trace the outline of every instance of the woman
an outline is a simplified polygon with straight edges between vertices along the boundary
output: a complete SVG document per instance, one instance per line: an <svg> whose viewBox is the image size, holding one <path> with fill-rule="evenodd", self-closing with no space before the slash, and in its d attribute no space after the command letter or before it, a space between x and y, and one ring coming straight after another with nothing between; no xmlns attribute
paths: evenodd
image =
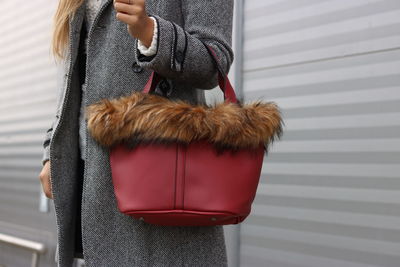
<svg viewBox="0 0 400 267"><path fill-rule="evenodd" d="M65 76L60 90L55 118L44 139L43 168L39 176L46 196L53 199L57 222L58 267L71 266L74 258L83 257L87 266L227 266L225 242L222 226L190 227L155 226L118 212L112 184L108 150L99 145L88 133L83 114L83 108L104 98L116 98L143 89L153 70L165 78L157 87L155 92L170 98L180 99L195 103L205 102L204 91L218 86L217 70L204 44L211 46L216 53L225 72L228 73L233 60L231 45L233 10L233 0L99 0L98 10L90 23L88 8L95 0L88 0L88 5L82 0L60 0L56 14L53 38L53 53L64 60ZM85 39L85 26L88 31ZM155 160L154 168L159 164Z"/></svg>

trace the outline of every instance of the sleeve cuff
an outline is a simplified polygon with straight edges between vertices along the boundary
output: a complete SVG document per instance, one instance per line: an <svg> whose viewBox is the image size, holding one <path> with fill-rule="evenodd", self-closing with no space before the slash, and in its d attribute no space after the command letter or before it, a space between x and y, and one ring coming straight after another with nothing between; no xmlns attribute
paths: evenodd
<svg viewBox="0 0 400 267"><path fill-rule="evenodd" d="M138 45L139 45L139 39L136 43L135 54L135 58L138 64L142 67L152 69L157 72L163 75L161 76L167 77L166 72L177 75L180 73L170 73L172 72L178 72L180 66L174 58L175 49L179 48L178 45L181 42L178 42L178 38L174 24L169 21L164 19L158 15L152 14L156 21L157 27L157 54L150 56L146 56L140 53Z"/></svg>
<svg viewBox="0 0 400 267"><path fill-rule="evenodd" d="M42 161L41 159L42 166L44 166L47 160L48 162L50 155L50 145L48 145L45 147L44 148L42 156Z"/></svg>
<svg viewBox="0 0 400 267"><path fill-rule="evenodd" d="M191 34L181 26L158 15L152 14L158 25L157 54L150 56L146 56L141 54L138 48L138 41L135 42L134 54L137 64L144 68L153 70L165 78L169 79L173 79L177 82L190 85L190 86L203 89L210 89L215 88L218 84L218 71L205 45L211 45L220 60L221 66L225 68L223 72L228 73L233 60L233 52L230 45L229 31L227 37L224 36L224 32L217 28L213 30L210 25L210 30L196 33L187 26L193 33ZM226 28L230 28L230 23L228 23ZM196 28L199 26L191 26Z"/></svg>

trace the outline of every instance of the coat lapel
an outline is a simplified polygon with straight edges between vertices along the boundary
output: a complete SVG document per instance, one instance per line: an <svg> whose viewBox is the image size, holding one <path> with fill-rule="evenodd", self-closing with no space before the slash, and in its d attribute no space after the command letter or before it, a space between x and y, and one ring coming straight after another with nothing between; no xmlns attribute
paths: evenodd
<svg viewBox="0 0 400 267"><path fill-rule="evenodd" d="M79 43L80 35L81 28L83 23L86 12L85 11L86 6L84 2L76 11L74 15L72 20L70 22L70 26L72 30L71 32L72 34L71 40L70 40L72 48L72 56L71 54L72 59L70 67L72 66L76 57ZM113 0L101 0L101 3L98 12L95 17L100 16L101 16L101 10L105 8L105 6L113 2ZM92 26L93 28L97 25L93 24ZM99 21L98 18L97 21Z"/></svg>

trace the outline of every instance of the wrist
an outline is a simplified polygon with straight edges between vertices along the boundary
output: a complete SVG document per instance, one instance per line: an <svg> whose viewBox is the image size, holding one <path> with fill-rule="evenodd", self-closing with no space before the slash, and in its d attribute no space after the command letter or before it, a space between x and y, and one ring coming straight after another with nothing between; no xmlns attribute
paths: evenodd
<svg viewBox="0 0 400 267"><path fill-rule="evenodd" d="M147 16L143 32L142 33L138 38L144 46L148 47L146 48L150 47L150 46L152 42L154 30L154 21L148 16Z"/></svg>

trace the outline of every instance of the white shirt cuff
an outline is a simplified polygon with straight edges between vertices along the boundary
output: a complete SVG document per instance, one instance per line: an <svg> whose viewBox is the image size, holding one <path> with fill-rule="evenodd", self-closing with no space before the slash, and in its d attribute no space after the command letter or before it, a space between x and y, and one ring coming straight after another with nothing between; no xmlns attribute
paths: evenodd
<svg viewBox="0 0 400 267"><path fill-rule="evenodd" d="M156 20L154 17L150 16L151 20L152 18L154 22L154 29L152 41L150 47L146 48L148 47L144 46L142 42L138 39L138 49L142 55L149 56L156 54L157 50L158 34L157 35L158 29Z"/></svg>

